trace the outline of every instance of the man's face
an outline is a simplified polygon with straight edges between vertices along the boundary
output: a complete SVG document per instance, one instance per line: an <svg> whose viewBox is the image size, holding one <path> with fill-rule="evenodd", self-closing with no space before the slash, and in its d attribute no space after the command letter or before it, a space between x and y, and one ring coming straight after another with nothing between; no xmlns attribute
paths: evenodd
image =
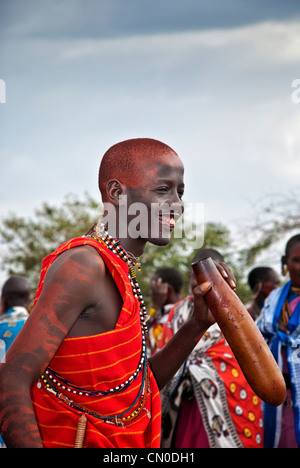
<svg viewBox="0 0 300 468"><path fill-rule="evenodd" d="M300 244L297 244L290 250L289 254L286 259L286 263L289 271L290 278L291 280L293 285L297 287L300 287Z"/></svg>
<svg viewBox="0 0 300 468"><path fill-rule="evenodd" d="M182 198L184 191L184 184L183 180L184 168L179 158L172 155L169 165L165 159L161 162L149 164L141 167L139 185L134 188L130 188L126 187L127 203L129 226L129 235L133 237L138 234L142 238L156 245L165 245L169 242L171 234L175 227L176 222L183 212L183 205Z"/></svg>
<svg viewBox="0 0 300 468"><path fill-rule="evenodd" d="M268 297L272 290L273 290L279 287L281 283L279 275L278 275L275 271L270 274L270 277L268 281L264 282L262 290L264 297L264 298Z"/></svg>

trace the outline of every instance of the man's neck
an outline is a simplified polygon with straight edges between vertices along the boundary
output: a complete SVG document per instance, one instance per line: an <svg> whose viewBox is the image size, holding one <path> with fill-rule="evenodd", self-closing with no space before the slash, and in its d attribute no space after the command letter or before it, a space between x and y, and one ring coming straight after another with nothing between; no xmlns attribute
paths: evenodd
<svg viewBox="0 0 300 468"><path fill-rule="evenodd" d="M119 238L117 237L121 245L126 251L127 252L132 254L136 257L139 258L143 253L145 249L146 243L147 242L142 239L132 239L128 237L124 238Z"/></svg>
<svg viewBox="0 0 300 468"><path fill-rule="evenodd" d="M110 236L114 238L118 239L121 245L127 252L133 254L136 258L140 257L143 253L145 249L147 241L139 237L135 239L131 237L128 232L128 226L120 225L117 220L112 223L108 221L107 223L107 218L105 218L105 223L102 223L107 225L107 231Z"/></svg>

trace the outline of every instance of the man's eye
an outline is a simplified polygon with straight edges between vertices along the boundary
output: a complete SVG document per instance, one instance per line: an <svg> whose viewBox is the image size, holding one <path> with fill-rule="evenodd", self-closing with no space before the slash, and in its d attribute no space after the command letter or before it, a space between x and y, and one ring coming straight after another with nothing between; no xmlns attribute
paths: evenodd
<svg viewBox="0 0 300 468"><path fill-rule="evenodd" d="M159 187L157 190L157 191L166 193L167 191L168 193L168 187L164 186L165 187Z"/></svg>

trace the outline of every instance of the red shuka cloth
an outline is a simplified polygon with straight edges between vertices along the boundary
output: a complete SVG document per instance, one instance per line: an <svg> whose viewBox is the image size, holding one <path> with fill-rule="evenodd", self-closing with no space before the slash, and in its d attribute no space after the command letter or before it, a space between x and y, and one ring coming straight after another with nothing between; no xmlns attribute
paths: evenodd
<svg viewBox="0 0 300 468"><path fill-rule="evenodd" d="M66 337L57 351L49 366L62 377L78 387L94 391L104 391L122 384L134 373L140 361L142 336L138 301L133 294L128 275L128 268L125 263L98 241L90 238L80 237L67 242L43 260L40 282L37 290L35 303L40 295L47 270L58 255L68 249L87 244L96 248L110 272L123 299L123 306L115 329L105 333L86 337ZM121 448L160 447L161 407L159 391L154 377L149 367L150 390L143 409L138 418L124 427L106 423L87 413L87 427L83 447ZM74 447L78 421L81 413L63 402L59 398L42 387L36 381L31 390L32 401L43 444L46 448L65 447ZM142 371L137 378L122 392L105 396L83 396L62 390L65 395L76 403L103 416L112 416L121 414L131 406L137 396L142 384ZM141 396L137 403L126 414L130 414L141 404Z"/></svg>

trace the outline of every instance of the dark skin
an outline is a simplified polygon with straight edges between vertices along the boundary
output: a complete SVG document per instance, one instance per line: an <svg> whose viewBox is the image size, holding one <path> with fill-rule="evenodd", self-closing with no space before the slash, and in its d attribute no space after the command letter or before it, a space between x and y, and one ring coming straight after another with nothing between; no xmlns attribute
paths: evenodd
<svg viewBox="0 0 300 468"><path fill-rule="evenodd" d="M253 290L253 302L248 309L248 313L249 312L253 319L255 319L255 310L257 314L260 312L263 306L265 300L269 295L272 291L280 286L280 279L277 273L275 272L270 272L268 281L261 281L257 283Z"/></svg>
<svg viewBox="0 0 300 468"><path fill-rule="evenodd" d="M291 285L297 288L300 288L300 243L297 243L291 247L288 255L282 256L282 270L286 265L288 270L291 282ZM287 331L287 325L280 320L279 319L278 326L279 330L281 330L286 333Z"/></svg>
<svg viewBox="0 0 300 468"><path fill-rule="evenodd" d="M169 284L165 282L159 276L155 275L151 278L150 286L151 288L151 301L152 307L158 310L164 306L170 304L174 304L180 300L181 295L175 291L174 287Z"/></svg>
<svg viewBox="0 0 300 468"><path fill-rule="evenodd" d="M147 324L149 330L153 323L158 317L161 313L161 309L165 306L170 304L174 304L180 300L181 294L176 292L174 288L169 284L167 282L163 282L162 278L154 274L150 281L151 293L151 305L150 309L155 309L155 313L148 319Z"/></svg>
<svg viewBox="0 0 300 468"><path fill-rule="evenodd" d="M282 257L282 266L287 266L291 282L292 282L292 286L299 287L300 287L300 243L296 243L290 250L289 254Z"/></svg>
<svg viewBox="0 0 300 468"><path fill-rule="evenodd" d="M122 307L122 300L115 284L103 261L95 249L90 246L81 246L63 253L56 259L47 272L42 292L38 301L21 331L7 353L5 364L0 365L0 427L7 447L30 448L43 448L30 397L30 388L38 379L48 365L66 336L90 336L114 329ZM214 321L203 300L203 295L212 287L208 282L194 288L195 303L194 312L191 318L169 342L165 348L150 359L150 364L160 389L168 382L185 360L206 330ZM114 180L107 183L107 197L118 213L119 199L122 194L128 195L128 203L135 201L144 202L148 207L152 203L174 203L182 207L183 183L183 167L180 159L176 160L171 154L172 164L166 172L165 157L163 164L156 163L155 172L141 171L141 179L143 183L140 188L130 189L119 181ZM137 256L142 254L147 241L158 244L168 243L168 238L158 239L144 238L132 239L125 236L119 240L123 247ZM234 280L226 265L219 267L221 272L226 272L228 282ZM110 234L118 236L118 232Z"/></svg>

